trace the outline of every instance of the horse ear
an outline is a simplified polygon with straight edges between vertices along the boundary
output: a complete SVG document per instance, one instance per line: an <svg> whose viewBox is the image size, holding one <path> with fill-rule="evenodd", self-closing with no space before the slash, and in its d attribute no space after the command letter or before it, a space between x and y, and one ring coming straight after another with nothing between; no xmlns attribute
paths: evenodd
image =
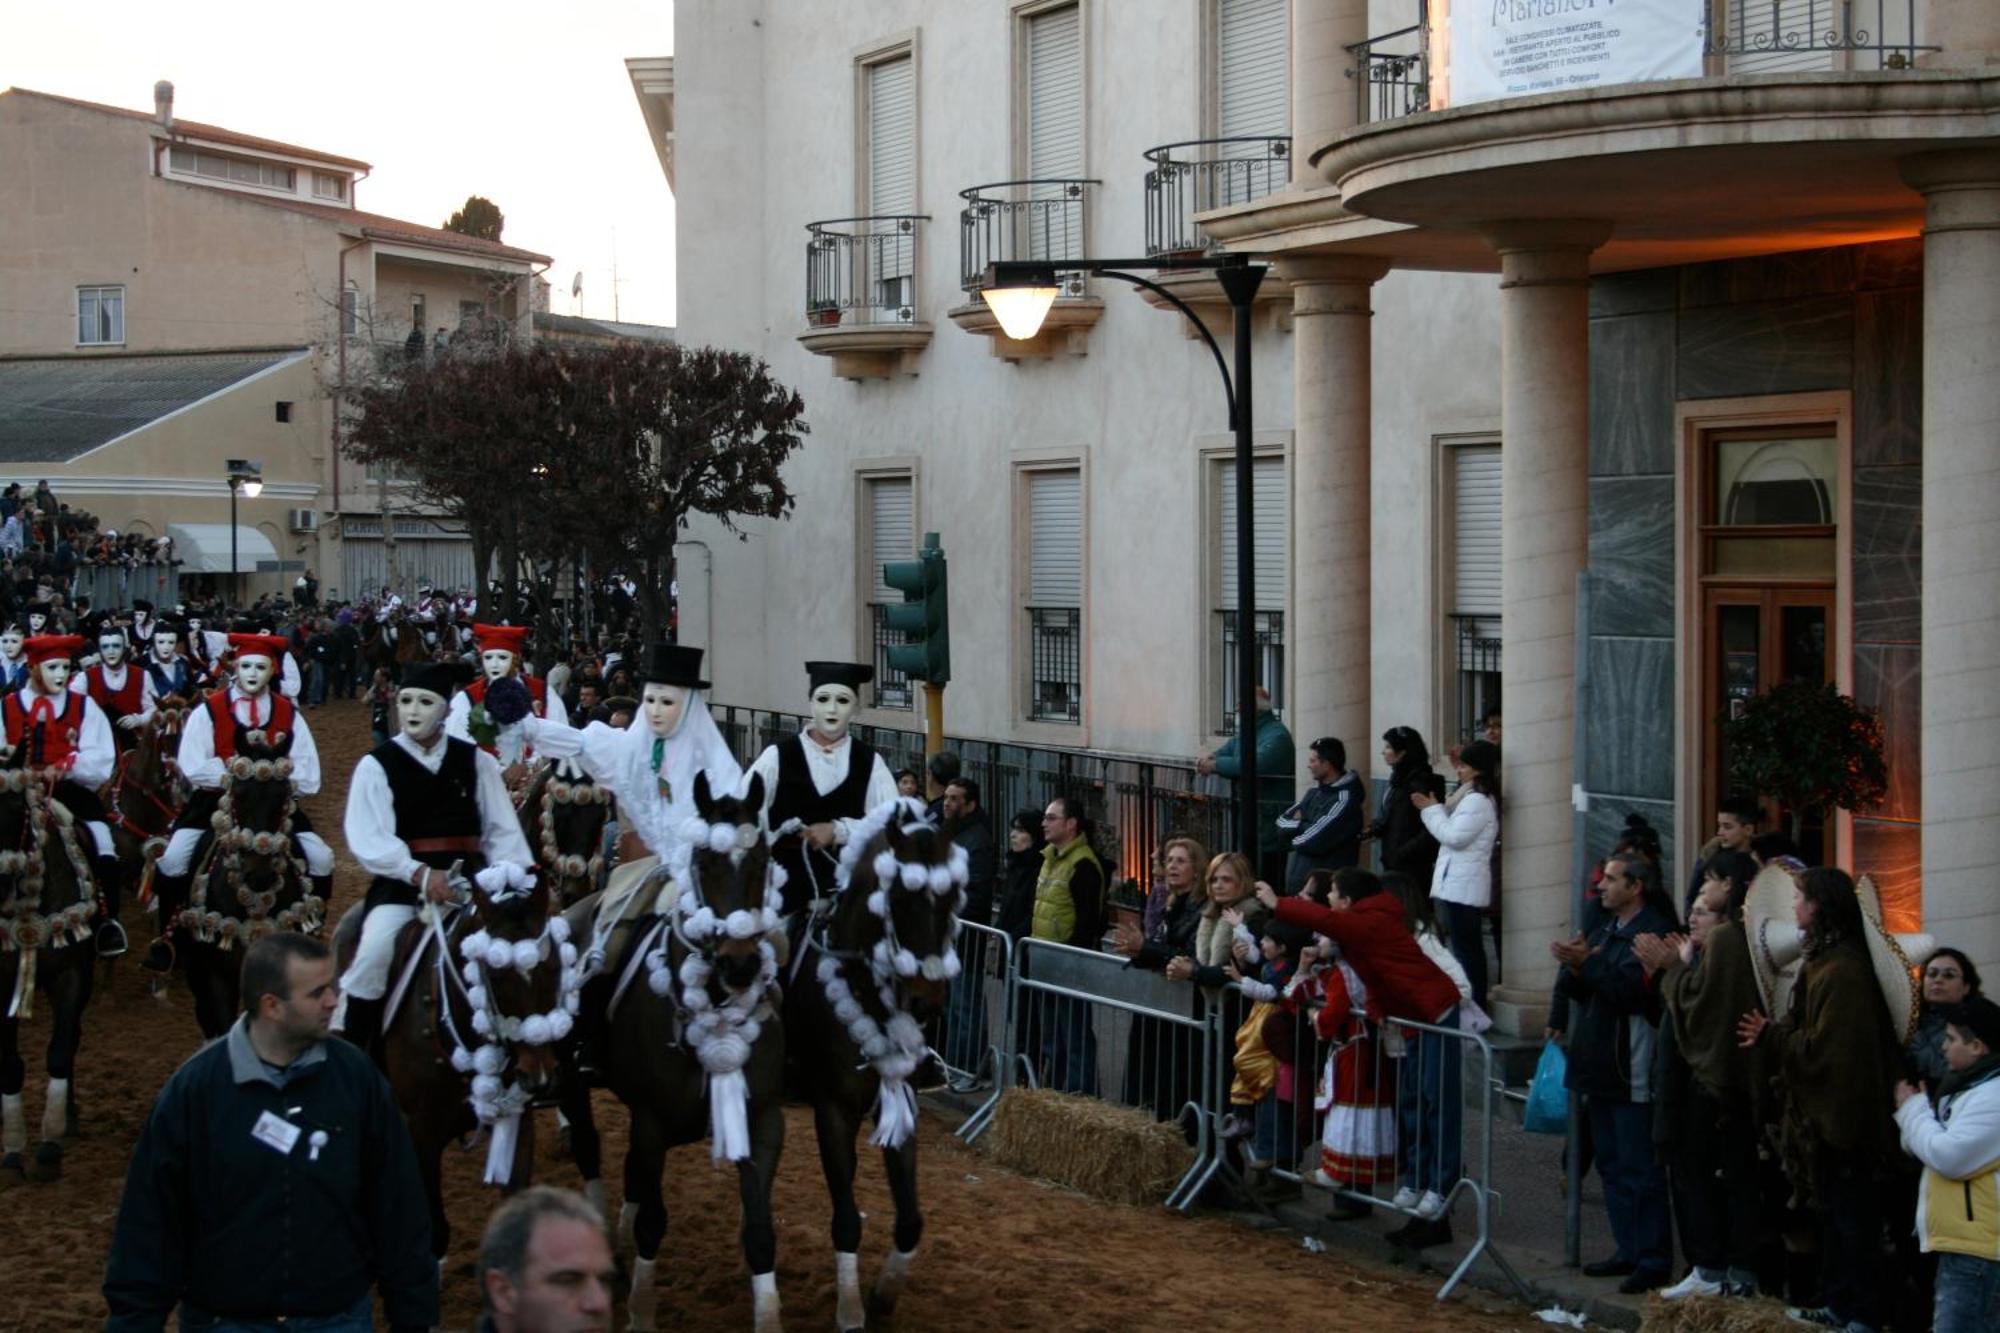
<svg viewBox="0 0 2000 1333"><path fill-rule="evenodd" d="M764 783L761 773L752 773L746 793L745 802L747 813L753 818L762 810L764 801Z"/></svg>
<svg viewBox="0 0 2000 1333"><path fill-rule="evenodd" d="M705 770L697 769L694 782L694 793L696 808L704 820L712 820L713 801Z"/></svg>

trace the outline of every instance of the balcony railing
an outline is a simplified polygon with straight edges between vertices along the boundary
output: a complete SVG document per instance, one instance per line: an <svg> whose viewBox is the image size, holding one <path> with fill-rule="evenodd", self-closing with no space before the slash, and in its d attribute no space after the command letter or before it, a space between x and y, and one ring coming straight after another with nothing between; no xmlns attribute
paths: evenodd
<svg viewBox="0 0 2000 1333"><path fill-rule="evenodd" d="M1285 656L1284 613L1279 611L1257 611L1251 616L1257 663L1257 684L1264 686L1272 694L1273 710L1282 718L1284 714ZM1219 610L1214 613L1218 620L1221 670L1219 674L1220 692L1216 729L1218 734L1233 734L1237 729L1238 702L1240 698L1238 679L1238 616L1235 610Z"/></svg>
<svg viewBox="0 0 2000 1333"><path fill-rule="evenodd" d="M1148 149L1144 155L1153 166L1145 175L1146 225L1146 252L1148 256L1205 254L1214 243L1193 220L1197 213L1255 201L1286 185L1292 171L1291 142L1287 135L1188 141Z"/></svg>
<svg viewBox="0 0 2000 1333"><path fill-rule="evenodd" d="M1942 49L1917 44L1916 0L1732 0L1708 12L1707 54L1723 58L1728 73L1767 73L1847 68L1898 70L1913 68L1918 54Z"/></svg>
<svg viewBox="0 0 2000 1333"><path fill-rule="evenodd" d="M819 221L807 224L806 275L806 314L810 326L910 324L917 322L917 295L920 288L920 238L926 215L879 215Z"/></svg>
<svg viewBox="0 0 2000 1333"><path fill-rule="evenodd" d="M1457 702L1456 733L1459 741L1474 739L1479 731L1481 718L1492 708L1499 705L1503 660L1502 621L1499 615L1453 613L1452 617L1455 640L1455 679Z"/></svg>
<svg viewBox="0 0 2000 1333"><path fill-rule="evenodd" d="M1044 179L993 183L972 187L959 192L966 205L961 214L961 286L967 293L978 293L986 266L992 262L1031 261L1055 264L1064 297L1079 297L1085 295L1085 274L1063 269L1062 264L1085 256L1089 198L1098 181L1086 179Z"/></svg>
<svg viewBox="0 0 2000 1333"><path fill-rule="evenodd" d="M1081 721L1081 609L1072 607L1029 607L1030 674L1027 713L1029 720L1075 724Z"/></svg>
<svg viewBox="0 0 2000 1333"><path fill-rule="evenodd" d="M1428 18L1426 0L1418 0L1416 23L1347 48L1354 61L1347 74L1355 83L1359 124L1373 123L1430 110Z"/></svg>

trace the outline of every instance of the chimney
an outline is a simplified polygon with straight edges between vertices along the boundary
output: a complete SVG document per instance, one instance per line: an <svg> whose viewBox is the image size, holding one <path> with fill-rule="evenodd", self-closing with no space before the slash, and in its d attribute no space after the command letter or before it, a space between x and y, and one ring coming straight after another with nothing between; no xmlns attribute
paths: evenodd
<svg viewBox="0 0 2000 1333"><path fill-rule="evenodd" d="M157 82L154 89L156 117L163 129L171 130L173 123L173 108L174 86L170 81L162 80Z"/></svg>

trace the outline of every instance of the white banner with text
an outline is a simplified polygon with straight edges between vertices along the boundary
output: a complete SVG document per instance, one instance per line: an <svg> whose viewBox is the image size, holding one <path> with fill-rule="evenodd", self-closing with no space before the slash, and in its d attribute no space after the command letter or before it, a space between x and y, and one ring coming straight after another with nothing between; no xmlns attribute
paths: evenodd
<svg viewBox="0 0 2000 1333"><path fill-rule="evenodd" d="M1450 105L1651 80L1699 77L1703 72L1703 0L1450 0L1447 99Z"/></svg>

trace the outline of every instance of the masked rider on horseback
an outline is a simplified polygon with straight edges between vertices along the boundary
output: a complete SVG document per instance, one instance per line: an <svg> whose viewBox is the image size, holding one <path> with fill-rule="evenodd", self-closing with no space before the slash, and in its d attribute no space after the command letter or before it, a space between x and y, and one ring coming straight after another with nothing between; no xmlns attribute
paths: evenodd
<svg viewBox="0 0 2000 1333"><path fill-rule="evenodd" d="M523 873L494 883L517 882L535 866L496 760L468 741L446 734L447 703L467 672L460 663L425 663L407 668L397 694L398 731L358 763L350 788L343 829L352 855L374 876L365 903L358 948L340 983L344 999L334 1027L366 1050L379 1038L397 937L424 900L441 904L453 898L450 868L469 878L489 868L512 864Z"/></svg>
<svg viewBox="0 0 2000 1333"><path fill-rule="evenodd" d="M321 779L319 755L306 719L292 700L273 688L287 643L274 635L229 634L226 645L236 653L232 683L213 692L187 715L176 760L182 775L195 789L155 867L154 889L163 933L150 947L143 965L161 973L172 969L174 951L170 939L177 916L185 906L198 851L212 831L211 822L221 802L230 760L236 756L238 734L260 733L266 746L287 751L294 791L299 798L317 794ZM319 897L331 899L332 850L310 827L305 811L300 807L291 814L293 840L305 860Z"/></svg>

